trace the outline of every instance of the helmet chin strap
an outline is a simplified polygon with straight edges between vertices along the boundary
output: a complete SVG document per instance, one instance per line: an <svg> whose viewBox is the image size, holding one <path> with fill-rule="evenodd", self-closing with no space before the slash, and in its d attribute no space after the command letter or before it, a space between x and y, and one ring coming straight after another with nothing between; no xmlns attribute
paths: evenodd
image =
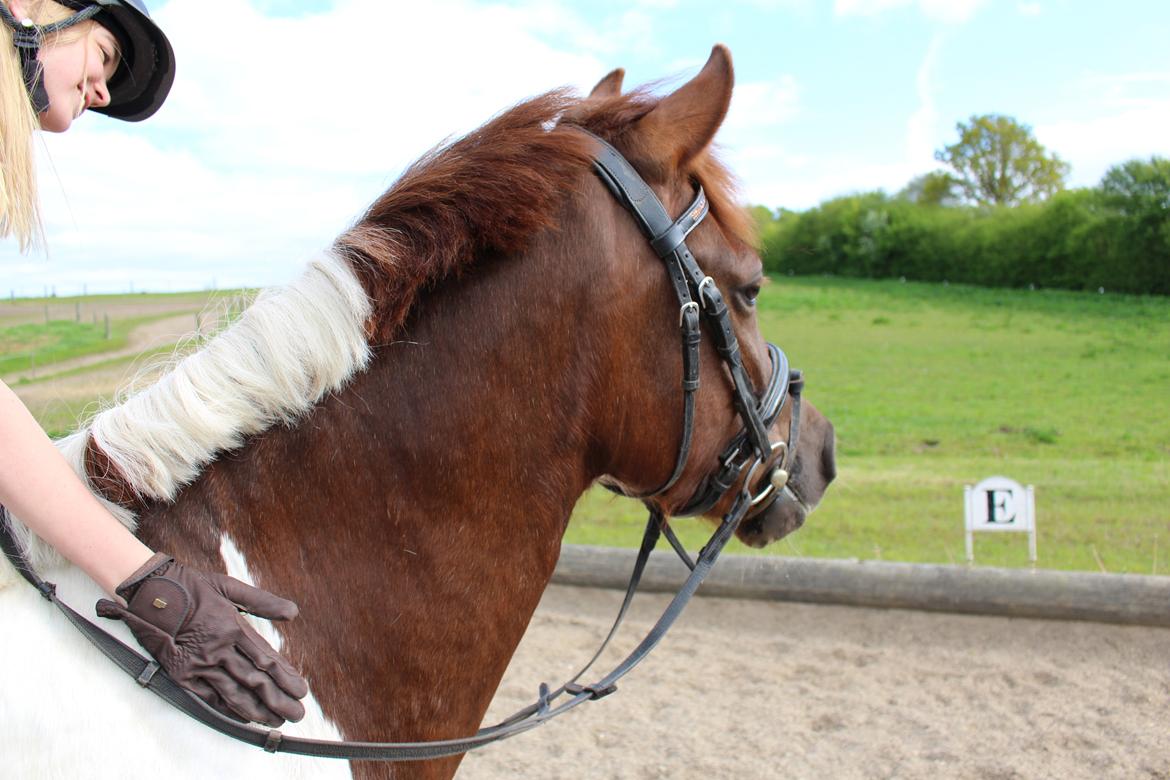
<svg viewBox="0 0 1170 780"><path fill-rule="evenodd" d="M57 33L95 16L102 9L97 5L89 5L67 18L47 25L38 25L28 18L17 20L4 2L0 2L0 18L12 30L13 44L19 53L25 85L35 111L39 114L47 110L50 102L43 81L43 68L38 59L39 50L47 36Z"/></svg>

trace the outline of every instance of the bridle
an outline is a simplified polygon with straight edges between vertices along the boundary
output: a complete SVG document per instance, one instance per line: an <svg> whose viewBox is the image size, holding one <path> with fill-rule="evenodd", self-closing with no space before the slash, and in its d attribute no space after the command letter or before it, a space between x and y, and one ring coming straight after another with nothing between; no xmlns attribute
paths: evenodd
<svg viewBox="0 0 1170 780"><path fill-rule="evenodd" d="M666 263L679 302L683 352L684 421L682 441L673 472L663 486L643 496L651 512L626 594L611 630L593 657L578 673L554 691L541 682L537 701L496 725L484 728L467 738L410 743L381 743L319 740L285 736L280 731L243 724L227 718L177 685L156 664L106 633L57 598L55 585L40 578L28 563L0 507L0 546L16 570L65 616L86 638L140 684L204 725L237 740L273 752L348 760L415 761L456 755L529 730L585 702L602 698L658 644L700 585L744 517L767 507L786 484L799 432L800 372L789 371L787 358L776 345L767 344L772 366L764 392L757 398L753 393L723 299L713 279L703 274L684 240L709 211L701 185L690 208L673 222L651 189L613 147L590 133L599 146L593 169L624 207L632 213L656 252ZM700 313L707 320L719 353L732 378L735 408L745 424L723 451L719 463L684 507L685 513L698 514L708 511L747 472L727 514L693 562L651 499L674 486L685 468L693 436L694 394L699 386ZM649 556L663 532L692 572L643 641L607 674L587 686L578 682L597 660L619 628L636 591ZM794 399L788 441L772 443L767 432L790 396ZM767 486L754 496L750 488L758 472L775 458L777 463Z"/></svg>
<svg viewBox="0 0 1170 780"><path fill-rule="evenodd" d="M673 221L651 189L615 148L589 133L599 146L593 169L621 205L629 211L666 267L678 303L683 367L683 413L682 436L673 471L662 486L646 493L631 495L609 480L606 486L627 496L645 500L660 496L676 484L688 462L693 436L696 392L700 384L701 319L706 321L718 353L731 375L735 408L744 426L720 454L717 469L706 476L692 497L673 516L705 515L733 487L751 463L744 489L749 489L757 471L776 456L776 463L766 486L751 499L749 512L761 513L787 485L799 434L802 373L789 368L787 356L776 344L766 344L772 367L762 396L754 396L726 304L714 280L703 272L685 240L709 213L709 204L701 184L696 183L695 199L679 218ZM789 396L793 398L788 440L771 443L767 430L780 414Z"/></svg>

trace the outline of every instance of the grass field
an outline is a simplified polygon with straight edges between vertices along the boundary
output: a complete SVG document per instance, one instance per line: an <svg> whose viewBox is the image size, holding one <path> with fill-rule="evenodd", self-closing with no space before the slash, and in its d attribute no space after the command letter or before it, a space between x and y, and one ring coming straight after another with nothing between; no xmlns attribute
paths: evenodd
<svg viewBox="0 0 1170 780"><path fill-rule="evenodd" d="M816 278L776 278L760 300L761 327L807 375L806 396L833 421L837 431L840 475L817 512L802 530L766 551L780 554L947 563L964 560L962 487L998 473L1036 488L1039 566L1051 568L1170 574L1170 300L1048 291L991 290L954 286ZM568 539L575 542L632 544L644 520L639 505L596 491L582 501ZM979 564L1027 566L1027 543L1023 534L980 535L974 551ZM706 534L696 521L678 522L693 544ZM753 552L737 544L734 553Z"/></svg>
<svg viewBox="0 0 1170 780"><path fill-rule="evenodd" d="M838 435L839 478L804 529L764 551L776 554L949 563L964 560L962 487L998 473L1036 488L1039 561L1040 567L1170 575L1170 299L816 278L776 278L759 298L764 335L781 345L807 377L806 396L834 422ZM595 489L582 498L569 529L569 542L635 546L645 517L640 505ZM976 560L982 565L1028 566L1024 535L982 535L976 539ZM92 366L93 381L42 425L59 433L63 418L111 391L118 372ZM0 361L8 345L49 336L7 325L0 307ZM675 523L693 547L701 543L708 529L698 520ZM170 296L133 296L142 318L144 305ZM86 371L76 369L52 382L85 380ZM191 307L191 299L173 296L174 308ZM755 553L734 542L732 552Z"/></svg>
<svg viewBox="0 0 1170 780"><path fill-rule="evenodd" d="M51 436L60 436L76 428L77 420L92 412L141 367L173 353L182 335L194 333L197 322L204 333L211 331L224 316L236 311L247 295L237 290L159 294L135 294L13 299L0 301L0 377L15 389ZM158 341L159 332L172 334L166 341Z"/></svg>
<svg viewBox="0 0 1170 780"><path fill-rule="evenodd" d="M67 360L121 349L127 345L129 335L136 327L173 315L169 314L151 315L114 320L110 324L110 333L107 339L104 323L89 323L58 320L43 324L23 324L0 329L0 375L16 372L34 372L38 369L54 374L53 365Z"/></svg>

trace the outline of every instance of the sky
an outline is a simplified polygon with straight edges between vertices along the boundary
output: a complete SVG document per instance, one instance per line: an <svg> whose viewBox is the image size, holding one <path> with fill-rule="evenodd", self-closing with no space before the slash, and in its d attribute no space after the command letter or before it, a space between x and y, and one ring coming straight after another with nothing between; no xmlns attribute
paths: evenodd
<svg viewBox="0 0 1170 780"><path fill-rule="evenodd" d="M730 46L737 76L731 111L716 140L723 158L739 177L743 202L801 210L845 193L883 189L893 194L915 176L939 168L933 152L958 139L955 124L978 114L1004 113L1031 127L1039 142L1071 164L1070 186L1094 186L1111 164L1170 153L1170 4L1163 0L590 0L551 2L532 0L147 0L155 18L171 39L179 65L172 94L158 114L143 123L123 123L97 114L82 116L67 134L37 136L46 248L22 255L11 239L0 244L0 296L185 290L281 284L296 276L312 254L328 246L414 159L443 140L464 133L523 98L566 85L585 93L612 68L626 68L626 87L654 81L665 91L696 73L717 41Z"/></svg>

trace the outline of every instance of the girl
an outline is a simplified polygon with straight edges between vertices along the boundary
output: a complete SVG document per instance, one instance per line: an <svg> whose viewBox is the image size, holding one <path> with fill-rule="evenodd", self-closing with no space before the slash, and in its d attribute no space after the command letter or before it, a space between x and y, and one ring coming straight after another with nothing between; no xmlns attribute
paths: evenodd
<svg viewBox="0 0 1170 780"><path fill-rule="evenodd" d="M70 467L11 389L0 381L0 501L36 533L118 600L99 600L97 614L125 621L137 639L176 681L228 716L275 726L304 716L301 700L308 690L305 680L259 636L239 614L239 609L270 619L292 619L297 605L223 575L196 571L146 547L101 505ZM62 133L87 109L128 121L141 121L156 112L167 96L175 74L172 46L139 0L0 0L0 219L0 236L14 236L24 251L41 237L31 146L36 129Z"/></svg>

